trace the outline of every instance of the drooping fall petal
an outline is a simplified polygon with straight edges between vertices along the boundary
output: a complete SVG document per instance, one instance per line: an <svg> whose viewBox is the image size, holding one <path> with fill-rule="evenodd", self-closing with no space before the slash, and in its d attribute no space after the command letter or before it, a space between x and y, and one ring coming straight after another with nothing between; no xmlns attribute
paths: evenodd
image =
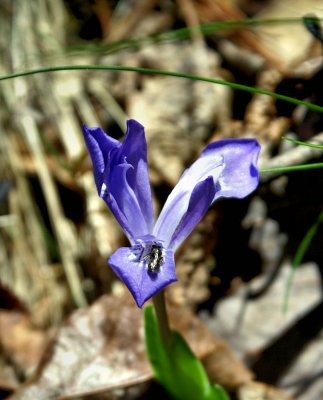
<svg viewBox="0 0 323 400"><path fill-rule="evenodd" d="M131 247L121 247L109 259L109 264L118 277L124 282L132 294L139 308L150 298L159 291L171 283L177 281L175 270L174 253L167 249L163 258L163 262L158 272L149 272L146 261L144 259L138 260Z"/></svg>

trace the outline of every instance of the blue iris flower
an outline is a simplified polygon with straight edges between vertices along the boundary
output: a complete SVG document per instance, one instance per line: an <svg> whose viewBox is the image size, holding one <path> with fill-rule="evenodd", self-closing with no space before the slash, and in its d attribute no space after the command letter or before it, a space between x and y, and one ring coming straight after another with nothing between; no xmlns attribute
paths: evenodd
<svg viewBox="0 0 323 400"><path fill-rule="evenodd" d="M207 145L199 157L183 174L168 198L155 224L152 203L151 189L149 181L147 159L147 146L143 126L134 120L128 120L125 138L120 142L109 136L100 128L89 128L83 125L84 137L93 165L95 183L100 197L105 201L130 241L130 247L121 247L109 258L108 262L115 273L127 286L139 307L164 287L177 280L175 270L174 254L176 250L192 231L215 200L221 197L243 198L255 190L259 181L259 173L256 165L260 147L255 139L224 139Z"/></svg>

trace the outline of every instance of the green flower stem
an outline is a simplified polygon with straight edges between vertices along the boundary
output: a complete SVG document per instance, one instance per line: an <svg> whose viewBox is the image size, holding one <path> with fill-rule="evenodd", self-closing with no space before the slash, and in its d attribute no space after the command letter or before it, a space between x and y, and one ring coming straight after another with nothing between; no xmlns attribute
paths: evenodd
<svg viewBox="0 0 323 400"><path fill-rule="evenodd" d="M162 290L155 294L152 298L158 322L158 324L161 336L165 346L169 346L171 339L171 332L168 319L168 314L167 314L165 298L164 294L164 290Z"/></svg>

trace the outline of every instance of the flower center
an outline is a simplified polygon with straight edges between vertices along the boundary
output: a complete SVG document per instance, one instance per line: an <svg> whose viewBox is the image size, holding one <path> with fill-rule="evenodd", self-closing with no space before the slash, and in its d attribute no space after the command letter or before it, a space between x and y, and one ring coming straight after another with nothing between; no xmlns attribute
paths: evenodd
<svg viewBox="0 0 323 400"><path fill-rule="evenodd" d="M132 248L132 252L134 259L138 262L144 262L146 265L149 272L154 273L158 273L164 261L164 250L162 245L159 241L153 240L155 239L153 236L151 240L146 240L138 239L135 244Z"/></svg>
<svg viewBox="0 0 323 400"><path fill-rule="evenodd" d="M151 246L149 253L144 256L144 260L146 260L148 269L149 272L153 272L154 273L158 272L163 262L163 254L162 249L157 243L153 243Z"/></svg>

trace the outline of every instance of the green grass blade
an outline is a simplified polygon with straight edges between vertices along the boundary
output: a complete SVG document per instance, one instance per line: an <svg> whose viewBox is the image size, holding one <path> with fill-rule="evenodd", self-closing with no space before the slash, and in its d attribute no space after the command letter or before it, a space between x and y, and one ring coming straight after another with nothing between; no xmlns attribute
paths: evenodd
<svg viewBox="0 0 323 400"><path fill-rule="evenodd" d="M283 309L283 313L286 313L288 308L288 302L293 281L295 273L298 267L301 263L308 249L320 226L323 221L323 211L321 211L317 219L313 225L309 228L300 244L292 261L292 264L288 279L286 288L284 296Z"/></svg>
<svg viewBox="0 0 323 400"><path fill-rule="evenodd" d="M110 43L100 43L75 46L70 46L65 49L65 54L73 56L81 53L92 54L110 54L127 49L136 50L146 45L162 43L178 40L186 40L191 38L194 30L198 29L204 36L208 36L214 33L227 30L228 31L236 29L270 25L277 25L304 24L303 18L288 18L266 19L261 19L249 18L251 19L219 21L210 23L201 24L191 27L186 27L160 33L149 35L143 37L131 39L127 39Z"/></svg>
<svg viewBox="0 0 323 400"><path fill-rule="evenodd" d="M323 113L323 107L304 101L299 100L291 97L269 91L256 88L249 86L221 80L204 77L193 74L181 73L173 71L162 70L149 68L124 66L106 65L69 65L65 66L60 66L40 68L33 69L0 76L0 81L32 75L43 73L62 71L93 70L97 70L137 72L149 74L154 74L166 76L170 76L187 79L202 81L215 84L218 84L231 87L232 89L244 91L252 93L268 95L277 99L298 105L302 105L312 110Z"/></svg>
<svg viewBox="0 0 323 400"><path fill-rule="evenodd" d="M297 171L306 170L310 170L323 168L323 163L312 163L308 164L304 164L296 165L288 167L278 167L265 169L261 169L259 172L262 174L269 173L285 173Z"/></svg>
<svg viewBox="0 0 323 400"><path fill-rule="evenodd" d="M283 135L282 140L289 141L295 144L305 146L319 149L323 149L323 143L322 145L318 144L311 143L298 140L293 139L288 137L284 137Z"/></svg>

